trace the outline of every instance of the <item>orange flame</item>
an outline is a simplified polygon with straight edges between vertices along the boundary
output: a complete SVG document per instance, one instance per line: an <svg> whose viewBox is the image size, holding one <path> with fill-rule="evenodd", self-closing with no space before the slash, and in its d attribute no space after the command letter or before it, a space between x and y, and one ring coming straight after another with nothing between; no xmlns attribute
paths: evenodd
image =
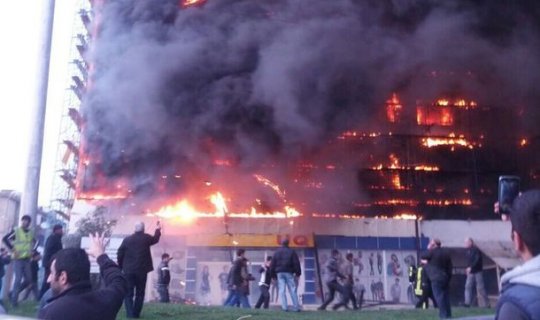
<svg viewBox="0 0 540 320"><path fill-rule="evenodd" d="M441 107L452 106L458 108L465 108L463 109L475 108L478 104L474 101L468 101L464 99L460 98L456 99L452 101L448 99L444 98L440 99L438 99L435 103L436 106L443 106Z"/></svg>
<svg viewBox="0 0 540 320"><path fill-rule="evenodd" d="M394 123L399 121L400 115L403 108L400 102L396 93L393 93L391 98L390 99L386 101L386 108L387 118L389 122Z"/></svg>
<svg viewBox="0 0 540 320"><path fill-rule="evenodd" d="M449 104L449 100L447 99L439 99L438 101L437 99L436 105L441 106L448 106Z"/></svg>
<svg viewBox="0 0 540 320"><path fill-rule="evenodd" d="M401 189L405 188L401 185L401 180L399 174L394 174L392 177L392 185L397 189Z"/></svg>
<svg viewBox="0 0 540 320"><path fill-rule="evenodd" d="M281 199L284 200L286 195L285 191L282 191L279 186L268 179L261 175L255 174L254 176L258 182L262 183L262 184L271 188L272 188Z"/></svg>
<svg viewBox="0 0 540 320"><path fill-rule="evenodd" d="M185 8L193 6L201 5L205 3L207 1L205 0L180 0L180 6L183 8Z"/></svg>
<svg viewBox="0 0 540 320"><path fill-rule="evenodd" d="M385 220L391 219L398 220L413 220L422 219L417 214L411 213L405 212L407 213L401 213L394 215L379 215L371 217L366 217L368 216L363 215L344 213L340 214L330 213L323 214L319 213L313 213L313 217L319 218L340 219L364 219L369 218Z"/></svg>
<svg viewBox="0 0 540 320"><path fill-rule="evenodd" d="M470 206L473 204L471 199L432 199L426 201L426 205L433 206L444 206L457 205Z"/></svg>
<svg viewBox="0 0 540 320"><path fill-rule="evenodd" d="M215 206L216 210L216 216L225 216L225 215L228 211L228 209L225 200L220 192L215 193L217 194L211 195L210 200L211 203Z"/></svg>
<svg viewBox="0 0 540 320"><path fill-rule="evenodd" d="M377 170L379 171L384 169L397 170L404 170L427 171L438 171L441 169L437 166L435 166L422 164L411 166L400 165L399 158L397 158L394 154L390 154L389 158L390 162L391 163L387 166L382 165L384 164L379 164L370 168L373 170ZM428 138L426 139L430 139L432 138Z"/></svg>
<svg viewBox="0 0 540 320"><path fill-rule="evenodd" d="M431 148L441 146L458 146L465 147L471 149L475 147L474 143L469 141L462 136L456 138L455 134L451 134L446 138L437 138L433 137L423 138L421 141L422 145L428 148Z"/></svg>
<svg viewBox="0 0 540 320"><path fill-rule="evenodd" d="M221 193L217 192L209 197L210 202L214 205L215 211L213 212L206 212L200 211L191 206L187 200L181 200L174 204L165 206L161 208L157 211L152 213L148 213L149 216L155 216L186 224L190 223L197 218L205 218L222 217L226 216L236 218L291 218L298 217L302 215L298 210L290 206L284 206L283 211L265 212L258 212L256 208L252 207L248 212L229 212L225 199Z"/></svg>
<svg viewBox="0 0 540 320"><path fill-rule="evenodd" d="M149 215L154 215L162 218L169 219L184 224L188 224L192 222L199 214L186 200L182 200L173 205L169 205L162 207L159 211L155 213Z"/></svg>
<svg viewBox="0 0 540 320"><path fill-rule="evenodd" d="M125 199L129 196L127 195L129 194L123 193L105 194L99 193L82 193L77 195L77 199L84 200L116 200Z"/></svg>

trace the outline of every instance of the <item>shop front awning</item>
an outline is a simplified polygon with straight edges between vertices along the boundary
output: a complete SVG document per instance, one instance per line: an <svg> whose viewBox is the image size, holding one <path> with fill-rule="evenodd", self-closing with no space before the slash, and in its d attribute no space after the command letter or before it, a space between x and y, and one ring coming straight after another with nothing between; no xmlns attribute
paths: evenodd
<svg viewBox="0 0 540 320"><path fill-rule="evenodd" d="M506 270L511 269L522 263L518 255L513 248L513 243L510 241L475 241L475 243L482 252L491 259L501 268Z"/></svg>

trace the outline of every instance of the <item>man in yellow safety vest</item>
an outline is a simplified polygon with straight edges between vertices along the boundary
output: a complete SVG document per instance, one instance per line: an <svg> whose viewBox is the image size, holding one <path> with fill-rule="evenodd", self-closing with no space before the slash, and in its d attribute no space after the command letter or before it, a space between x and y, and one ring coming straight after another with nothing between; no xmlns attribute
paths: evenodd
<svg viewBox="0 0 540 320"><path fill-rule="evenodd" d="M37 246L37 242L35 239L34 234L30 229L31 217L25 214L21 219L21 223L20 227L16 227L3 237L3 242L12 252L13 269L15 274L15 278L10 298L11 302L14 307L18 307L18 297L20 292L25 288L32 283L31 260L32 256L32 252Z"/></svg>
<svg viewBox="0 0 540 320"><path fill-rule="evenodd" d="M435 302L431 288L431 284L427 274L426 268L428 268L427 263L423 256L417 269L409 272L409 277L413 285L414 293L417 298L416 308L428 309L429 305L429 299L431 298L435 305Z"/></svg>

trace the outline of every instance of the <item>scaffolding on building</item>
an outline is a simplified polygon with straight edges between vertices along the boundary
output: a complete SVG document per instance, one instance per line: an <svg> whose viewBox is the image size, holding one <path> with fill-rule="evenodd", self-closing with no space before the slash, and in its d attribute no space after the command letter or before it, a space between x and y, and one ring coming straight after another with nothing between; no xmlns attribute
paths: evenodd
<svg viewBox="0 0 540 320"><path fill-rule="evenodd" d="M70 218L71 210L74 204L76 189L76 179L79 161L79 151L82 121L80 110L82 98L85 92L88 81L88 63L86 56L90 39L92 18L92 7L91 0L78 0L76 7L77 12L73 24L73 32L69 57L68 78L68 85L64 95L63 108L56 154L55 169L51 197L50 207L57 220L68 222Z"/></svg>

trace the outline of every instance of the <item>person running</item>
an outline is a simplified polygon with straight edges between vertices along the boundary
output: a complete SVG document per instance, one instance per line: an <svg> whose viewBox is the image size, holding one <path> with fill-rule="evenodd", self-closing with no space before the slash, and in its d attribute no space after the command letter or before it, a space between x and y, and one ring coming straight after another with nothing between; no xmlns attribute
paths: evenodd
<svg viewBox="0 0 540 320"><path fill-rule="evenodd" d="M354 288L353 263L353 253L346 253L346 260L342 268L344 279L343 291L344 291L342 299L339 303L334 306L335 311L342 306L348 308L348 302L351 301L354 310L359 309L355 295L353 290Z"/></svg>
<svg viewBox="0 0 540 320"><path fill-rule="evenodd" d="M340 254L338 250L334 249L331 254L331 258L326 262L326 284L329 291L326 299L323 303L317 310L326 310L326 308L334 299L336 291L340 293L342 297L342 303L334 305L334 309L336 309L343 304L343 300L345 299L346 295L345 290L341 284L339 283L338 279L347 279L340 271L339 260Z"/></svg>
<svg viewBox="0 0 540 320"><path fill-rule="evenodd" d="M249 274L247 271L247 258L245 258L245 249L238 249L236 253L237 257L233 264L230 274L231 295L225 303L225 306L240 306L247 309L251 308L249 301L247 297L246 287L249 283Z"/></svg>

